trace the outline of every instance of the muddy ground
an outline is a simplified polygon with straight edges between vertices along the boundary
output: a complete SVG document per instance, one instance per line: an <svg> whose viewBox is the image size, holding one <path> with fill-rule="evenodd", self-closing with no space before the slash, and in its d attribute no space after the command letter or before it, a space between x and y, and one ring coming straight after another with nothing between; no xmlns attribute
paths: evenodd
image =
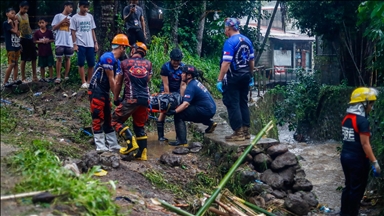
<svg viewBox="0 0 384 216"><path fill-rule="evenodd" d="M88 141L89 137L79 129L90 127L89 104L86 90L78 90L76 85L63 83L59 85L42 83L25 86L25 93L15 90L16 94L4 90L0 97L12 103L8 105L2 101L3 106L11 106L17 109L19 122L15 129L15 136L1 136L1 157L9 155L17 148L22 148L22 142L37 138L43 138L58 144L57 148L63 149L57 154L61 159L65 159L63 155L70 153L76 158L95 148ZM108 170L107 176L99 177L102 181L117 180L117 188L115 197L127 196L132 201L122 200L116 201L121 207L121 212L131 215L174 215L168 211L153 204L151 198L160 198L170 203L189 204L189 209L194 209L200 201L197 197L186 197L182 194L174 194L179 191L191 189L191 181L195 179L198 174L208 174L216 172L209 159L202 154L189 154L183 156L183 166L172 168L159 163L160 156L166 152L170 152L175 148L158 142L154 120L149 120L147 130L149 138L148 149L148 161L142 162L133 161L129 162L123 161L118 169ZM292 138L292 133L285 128L280 128L280 140L284 143L288 143L291 151L301 156L302 160L300 162L306 173L308 179L314 184L314 191L320 203L337 211L339 207L341 192L336 189L344 184L343 174L341 170L338 153L336 149L340 144L327 142L320 144L314 144L296 143ZM48 207L34 206L21 200L1 202L1 215L48 215L54 206ZM1 163L1 194L11 194L14 184L20 179L6 167L4 163ZM175 186L167 189L158 188L150 183L142 174L149 170L153 170L164 175L165 184ZM172 123L167 123L167 138L175 139ZM20 131L26 134L17 146L6 145L21 138L16 135ZM376 212L366 208L364 212L368 215L376 215ZM32 96L37 92L42 92L41 96ZM314 215L322 215L315 211ZM64 92L69 97L63 96ZM35 110L31 113L29 109Z"/></svg>

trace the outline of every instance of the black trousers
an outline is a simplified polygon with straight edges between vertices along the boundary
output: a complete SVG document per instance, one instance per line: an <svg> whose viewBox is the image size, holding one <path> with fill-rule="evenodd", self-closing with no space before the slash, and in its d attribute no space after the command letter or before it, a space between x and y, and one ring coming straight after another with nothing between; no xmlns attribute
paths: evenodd
<svg viewBox="0 0 384 216"><path fill-rule="evenodd" d="M233 131L237 130L243 126L250 127L250 115L248 105L248 99L249 83L251 79L250 74L244 74L243 76L237 77L230 77L230 79L227 79L227 83L224 83L223 88L223 102L227 109L229 120L230 125Z"/></svg>
<svg viewBox="0 0 384 216"><path fill-rule="evenodd" d="M212 124L212 120L210 119L215 115L207 115L207 114L200 111L194 105L190 105L189 107L181 112L174 115L174 122L176 131L176 135L179 142L184 144L187 143L187 134L185 121L188 121L196 123L201 123L208 126Z"/></svg>
<svg viewBox="0 0 384 216"><path fill-rule="evenodd" d="M127 31L127 35L129 40L130 45L134 45L137 42L141 42L145 44L146 44L145 37L142 29L140 28L131 28Z"/></svg>
<svg viewBox="0 0 384 216"><path fill-rule="evenodd" d="M361 200L363 197L367 183L370 169L369 160L366 158L357 157L354 155L346 153L341 153L341 162L343 170L345 177L345 187L343 190L341 198L341 209L340 216L357 216L359 212L360 204Z"/></svg>

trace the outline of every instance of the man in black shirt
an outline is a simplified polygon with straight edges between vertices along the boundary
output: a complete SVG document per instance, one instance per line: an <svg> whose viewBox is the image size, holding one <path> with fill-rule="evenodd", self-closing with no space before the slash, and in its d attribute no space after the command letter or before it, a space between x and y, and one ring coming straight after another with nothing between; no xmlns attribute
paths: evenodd
<svg viewBox="0 0 384 216"><path fill-rule="evenodd" d="M135 42L141 42L145 44L145 34L146 36L145 27L145 23L143 15L143 9L139 6L138 5L138 0L131 0L129 5L124 8L123 13L123 18L125 22L126 32L127 35L130 43L130 45L133 45L137 43Z"/></svg>

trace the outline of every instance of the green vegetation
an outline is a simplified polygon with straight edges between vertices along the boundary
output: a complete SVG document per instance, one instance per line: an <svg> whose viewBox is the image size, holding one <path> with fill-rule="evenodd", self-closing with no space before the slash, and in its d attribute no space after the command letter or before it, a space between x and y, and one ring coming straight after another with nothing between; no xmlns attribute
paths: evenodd
<svg viewBox="0 0 384 216"><path fill-rule="evenodd" d="M7 161L16 171L22 174L22 180L16 185L15 192L26 192L44 190L52 190L51 193L59 196L55 200L55 204L65 204L69 206L72 213L79 213L83 212L86 215L118 215L118 206L113 202L111 190L106 185L114 187L114 182L104 183L91 177L99 168L95 167L87 173L77 177L70 171L62 167L61 162L56 155L52 153L49 149L51 150L53 143L41 140L34 140L31 145L21 150L14 156L10 157Z"/></svg>

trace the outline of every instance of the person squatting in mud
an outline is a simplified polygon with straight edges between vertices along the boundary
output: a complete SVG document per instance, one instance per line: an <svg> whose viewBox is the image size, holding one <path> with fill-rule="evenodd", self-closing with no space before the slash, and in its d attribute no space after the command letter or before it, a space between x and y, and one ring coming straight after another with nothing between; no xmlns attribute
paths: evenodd
<svg viewBox="0 0 384 216"><path fill-rule="evenodd" d="M342 193L341 200L341 216L358 216L360 205L367 184L370 168L370 161L373 167L378 175L381 171L380 166L372 150L370 143L370 137L371 135L369 123L367 118L369 114L373 109L373 103L377 100L378 90L371 88L361 87L354 90L351 96L350 105L347 110L347 114L342 122L342 128L343 142L340 160L345 177L345 186Z"/></svg>
<svg viewBox="0 0 384 216"><path fill-rule="evenodd" d="M182 83L186 84L181 81L182 67L185 64L182 62L183 56L182 52L179 48L174 48L170 53L170 61L166 62L161 68L160 74L162 81L160 91L165 94L173 93L175 92L180 93L180 88ZM164 137L164 122L166 115L165 113L160 113L157 121L158 141L168 141L168 139Z"/></svg>
<svg viewBox="0 0 384 216"><path fill-rule="evenodd" d="M96 148L96 152L113 151L118 151L121 147L118 143L116 135L111 123L111 103L109 95L111 89L113 93L115 89L115 76L119 76L121 73L120 61L118 59L125 54L125 50L129 45L128 37L123 34L117 34L112 41L112 51L103 54L96 65L88 90L92 120L92 126ZM106 142L108 146L107 148Z"/></svg>
<svg viewBox="0 0 384 216"><path fill-rule="evenodd" d="M176 109L167 111L167 115L174 115L175 128L176 132L177 140L174 142L170 142L169 145L178 146L187 146L187 133L185 121L188 121L197 123L201 123L208 126L204 133L212 133L217 125L211 118L215 115L216 111L216 105L212 97L206 87L200 82L196 78L199 72L196 69L196 68L190 65L186 65L182 67L182 80L186 85L181 86L180 93L183 98L183 102Z"/></svg>
<svg viewBox="0 0 384 216"><path fill-rule="evenodd" d="M137 149L139 151L133 156L139 160L147 160L147 136L144 129L144 126L148 118L148 108L150 95L149 90L148 83L152 75L152 63L144 58L147 52L147 48L145 44L141 42L137 42L134 46L131 52L131 57L122 61L121 63L122 73L116 75L116 87L114 93L114 104L117 106L112 116L112 126L127 143L127 147L121 148L120 153L123 154L128 154ZM136 138L133 135L128 126L124 125L125 122L131 115L133 119L133 128ZM123 99L119 98L120 90L121 92L123 81L125 85Z"/></svg>

